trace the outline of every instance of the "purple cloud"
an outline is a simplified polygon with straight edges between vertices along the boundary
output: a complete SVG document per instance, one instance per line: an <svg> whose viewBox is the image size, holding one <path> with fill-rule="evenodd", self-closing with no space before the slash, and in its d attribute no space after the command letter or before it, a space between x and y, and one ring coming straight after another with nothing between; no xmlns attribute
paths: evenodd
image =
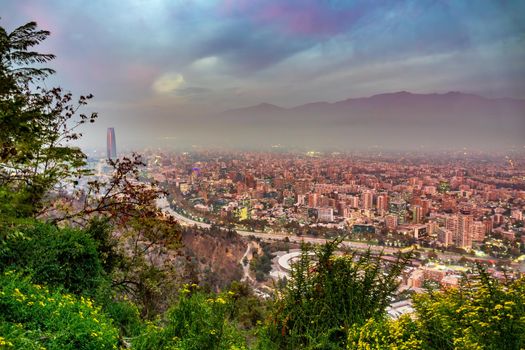
<svg viewBox="0 0 525 350"><path fill-rule="evenodd" d="M270 26L278 29L284 34L297 36L326 37L345 32L359 21L367 12L367 2L357 2L352 5L339 5L328 2L315 1L311 0L293 1L259 1L225 0L219 8L221 14L227 17L234 17L248 19L260 26ZM376 1L374 6L380 5Z"/></svg>

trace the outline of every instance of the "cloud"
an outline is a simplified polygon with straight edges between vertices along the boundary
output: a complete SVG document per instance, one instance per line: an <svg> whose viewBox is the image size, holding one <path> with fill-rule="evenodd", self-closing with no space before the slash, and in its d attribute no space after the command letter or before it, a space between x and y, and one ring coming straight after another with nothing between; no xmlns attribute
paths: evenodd
<svg viewBox="0 0 525 350"><path fill-rule="evenodd" d="M290 0L286 1L278 0L257 0L253 1L235 0L225 0L221 12L223 16L232 18L246 18L260 26L270 26L282 33L298 37L304 36L321 38L339 34L346 31L353 26L364 16L372 10L382 7L390 2L381 0L377 0L373 2L366 0L346 1Z"/></svg>
<svg viewBox="0 0 525 350"><path fill-rule="evenodd" d="M178 73L166 73L158 78L154 81L152 87L155 92L159 94L169 94L174 92L181 86L185 83L184 77Z"/></svg>
<svg viewBox="0 0 525 350"><path fill-rule="evenodd" d="M395 90L422 92L457 90L525 98L524 67L525 0L494 1L382 0L150 0L109 1L49 0L44 3L32 0L0 1L0 13L9 14L0 20L0 25L9 30L35 19L43 29L51 29L52 35L37 51L56 53L57 59L50 64L58 73L48 85L60 85L76 93L91 92L96 96L97 110L111 124L123 115L134 115L138 121L146 114L154 114L170 123L174 114L187 115L194 110L213 111L260 103L264 101L284 106L291 106L318 100L332 101L375 94ZM99 142L100 137L94 134L93 143Z"/></svg>
<svg viewBox="0 0 525 350"><path fill-rule="evenodd" d="M197 57L207 57L211 56L220 58L232 75L243 76L268 68L277 63L315 44L314 41L308 38L296 38L276 32L274 29L255 25L254 23L243 19L224 24L209 36L205 37L199 42L195 44L194 53Z"/></svg>
<svg viewBox="0 0 525 350"><path fill-rule="evenodd" d="M198 70L208 70L212 69L217 66L219 59L215 56L208 56L194 61L190 66L192 68Z"/></svg>
<svg viewBox="0 0 525 350"><path fill-rule="evenodd" d="M188 96L205 94L211 92L212 90L207 88L201 87L186 87L184 88L180 88L176 90L176 91L177 96Z"/></svg>

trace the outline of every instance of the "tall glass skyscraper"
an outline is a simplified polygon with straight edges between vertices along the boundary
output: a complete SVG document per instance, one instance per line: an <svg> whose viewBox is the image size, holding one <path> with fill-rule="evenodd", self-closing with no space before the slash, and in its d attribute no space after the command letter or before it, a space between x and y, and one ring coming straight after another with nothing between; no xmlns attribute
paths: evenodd
<svg viewBox="0 0 525 350"><path fill-rule="evenodd" d="M113 159L117 157L116 146L115 132L113 127L111 127L107 129L107 158L109 159Z"/></svg>

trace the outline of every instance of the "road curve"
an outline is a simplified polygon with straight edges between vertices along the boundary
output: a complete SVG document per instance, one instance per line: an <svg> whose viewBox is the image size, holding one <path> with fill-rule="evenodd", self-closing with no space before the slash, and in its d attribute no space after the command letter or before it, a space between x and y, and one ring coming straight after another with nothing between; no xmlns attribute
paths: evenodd
<svg viewBox="0 0 525 350"><path fill-rule="evenodd" d="M323 244L331 241L330 239L307 237L301 237L292 235L285 233L268 233L257 231L253 231L236 230L237 233L242 236L253 236L265 240L285 240L287 237L290 242L299 243L305 242L315 244ZM171 209L166 198L157 199L158 206L165 212L171 215L178 220L182 224L188 226L195 226L203 228L210 228L211 224L200 222L186 217ZM350 248L364 250L371 249L369 250L387 253L395 253L400 250L396 248L377 246L365 243L345 241L341 243Z"/></svg>

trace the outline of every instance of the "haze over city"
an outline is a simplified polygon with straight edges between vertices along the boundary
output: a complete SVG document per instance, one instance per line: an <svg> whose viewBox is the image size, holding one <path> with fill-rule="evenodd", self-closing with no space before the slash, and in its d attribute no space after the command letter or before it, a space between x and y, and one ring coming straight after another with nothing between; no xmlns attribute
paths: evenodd
<svg viewBox="0 0 525 350"><path fill-rule="evenodd" d="M444 349L525 350L525 0L45 0L0 0L0 348L65 350L86 349L183 350Z"/></svg>
<svg viewBox="0 0 525 350"><path fill-rule="evenodd" d="M52 66L58 73L50 80L76 93L94 93L95 99L88 109L99 112L101 119L86 131L80 145L86 148L103 148L106 128L114 127L121 148L206 146L247 147L306 147L349 150L376 147L387 149L422 149L479 148L484 150L523 149L525 81L525 44L525 4L520 1L335 1L158 1L89 1L5 1L0 6L3 25L10 30L32 19L53 34L42 46L42 51L57 54Z"/></svg>

